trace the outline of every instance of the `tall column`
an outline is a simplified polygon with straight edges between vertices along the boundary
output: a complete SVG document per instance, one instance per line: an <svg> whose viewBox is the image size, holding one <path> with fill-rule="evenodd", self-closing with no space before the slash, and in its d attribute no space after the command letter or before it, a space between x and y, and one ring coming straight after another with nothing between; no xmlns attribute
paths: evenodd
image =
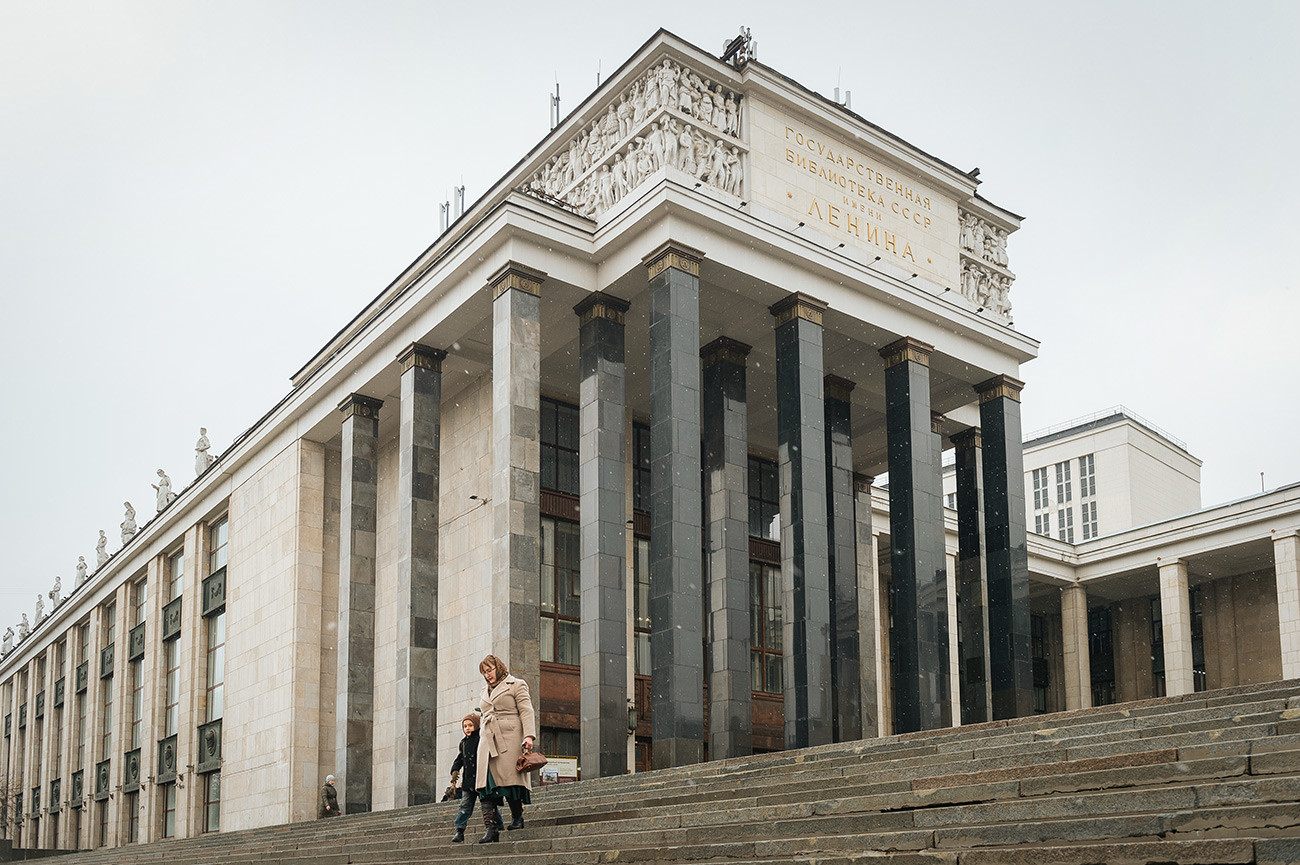
<svg viewBox="0 0 1300 865"><path fill-rule="evenodd" d="M436 750L437 662L441 364L447 352L413 343L397 357L401 370L399 422L397 561L396 573L398 598L395 728L394 802L400 807L437 802L439 778L435 776Z"/></svg>
<svg viewBox="0 0 1300 865"><path fill-rule="evenodd" d="M824 377L826 468L831 639L831 685L833 737L835 741L849 741L862 738L863 696L859 666L861 661L857 548L850 397L855 383L833 375Z"/></svg>
<svg viewBox="0 0 1300 865"><path fill-rule="evenodd" d="M979 428L969 428L950 437L956 452L956 492L958 519L957 593L959 610L960 654L959 664L961 717L963 725L990 721L991 695L989 665L989 637L986 563L984 553L985 524L982 498L984 487L980 432Z"/></svg>
<svg viewBox="0 0 1300 865"><path fill-rule="evenodd" d="M747 385L746 358L751 346L721 336L701 349L703 392L703 473L706 533L710 724L709 729L710 755L714 760L752 754L752 713L750 659L750 618L748 514Z"/></svg>
<svg viewBox="0 0 1300 865"><path fill-rule="evenodd" d="M336 748L336 765L342 774L342 797L346 814L371 811L373 765L376 528L378 451L378 413L383 402L354 392L342 402L342 483L339 558L339 603Z"/></svg>
<svg viewBox="0 0 1300 865"><path fill-rule="evenodd" d="M828 532L822 315L826 304L801 293L793 293L769 309L775 318L778 447L783 595L783 642L785 741L787 749L833 742L830 557Z"/></svg>
<svg viewBox="0 0 1300 865"><path fill-rule="evenodd" d="M650 304L649 308L651 480L650 594L653 764L657 768L699 763L703 756L703 690L702 605L701 408L699 338L699 276L702 253L670 242L643 260L648 268Z"/></svg>
<svg viewBox="0 0 1300 865"><path fill-rule="evenodd" d="M1030 650L1030 614L1020 397L1023 383L1009 376L1000 375L974 386L979 395L984 482L985 546L988 598L989 652L993 720L1027 716L1033 713L1033 677Z"/></svg>
<svg viewBox="0 0 1300 865"><path fill-rule="evenodd" d="M527 680L534 695L539 693L540 661L538 600L540 595L540 290L544 275L511 262L489 280L493 297L492 374L492 581L491 588L493 652L503 659L513 674Z"/></svg>
<svg viewBox="0 0 1300 865"><path fill-rule="evenodd" d="M580 669L581 761L585 777L605 777L627 773L627 657L626 522L629 513L626 496L626 413L625 314L630 305L625 300L595 291L573 308L579 319L580 407L579 411L580 561Z"/></svg>
<svg viewBox="0 0 1300 865"><path fill-rule="evenodd" d="M1181 559L1170 562L1161 562L1159 566L1160 599L1164 652L1166 695L1173 696L1192 693L1194 689L1193 676L1190 603L1188 587L1188 566L1186 561Z"/></svg>
<svg viewBox="0 0 1300 865"><path fill-rule="evenodd" d="M1062 589L1062 636L1066 710L1089 708L1091 704L1090 648L1086 589L1081 584L1073 584Z"/></svg>
<svg viewBox="0 0 1300 865"><path fill-rule="evenodd" d="M939 536L943 521L941 491L930 408L929 357L934 347L906 336L879 351L885 360L886 416L890 492L891 594L893 605L891 647L894 660L894 733L900 733L945 726L947 716L948 641L945 552Z"/></svg>
<svg viewBox="0 0 1300 865"><path fill-rule="evenodd" d="M1293 531L1274 538L1273 545L1279 623L1282 679L1300 678L1300 531Z"/></svg>
<svg viewBox="0 0 1300 865"><path fill-rule="evenodd" d="M855 566L857 585L858 651L859 663L858 667L861 720L861 735L864 739L881 735L881 710L879 691L881 678L880 665L886 655L881 644L880 610L878 605L879 585L873 523L871 488L874 479L870 476L855 473L853 477Z"/></svg>

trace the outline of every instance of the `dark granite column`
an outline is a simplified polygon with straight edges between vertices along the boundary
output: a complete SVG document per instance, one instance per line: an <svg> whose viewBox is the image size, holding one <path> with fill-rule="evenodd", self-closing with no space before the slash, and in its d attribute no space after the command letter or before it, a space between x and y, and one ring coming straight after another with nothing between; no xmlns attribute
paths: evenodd
<svg viewBox="0 0 1300 865"><path fill-rule="evenodd" d="M701 253L669 242L644 260L648 268L650 304L649 308L651 480L650 592L653 765L660 768L697 763L703 758L703 689L702 604L701 409L699 340L699 278Z"/></svg>
<svg viewBox="0 0 1300 865"><path fill-rule="evenodd" d="M1030 715L1033 711L1033 681L1030 651L1030 615L1020 398L1023 383L1004 374L975 385L979 394L984 481L984 501L992 719L997 720Z"/></svg>
<svg viewBox="0 0 1300 865"><path fill-rule="evenodd" d="M956 452L956 492L958 519L958 551L957 582L960 636L960 690L961 722L966 725L990 720L991 701L989 667L989 643L986 566L984 551L985 532L983 506L984 488L980 432L979 428L970 428L951 436Z"/></svg>
<svg viewBox="0 0 1300 865"><path fill-rule="evenodd" d="M750 656L750 597L749 586L747 402L746 358L751 346L720 336L701 350L703 370L703 472L708 580L709 726L710 755L713 760L752 754L752 722Z"/></svg>
<svg viewBox="0 0 1300 865"><path fill-rule="evenodd" d="M830 580L827 517L827 470L823 384L823 344L822 319L825 303L797 292L771 307L775 322L778 446L780 489L782 579L783 583L784 707L786 748L797 748L833 742Z"/></svg>
<svg viewBox="0 0 1300 865"><path fill-rule="evenodd" d="M627 702L627 635L628 621L626 583L626 387L624 315L629 307L627 301L596 291L573 308L579 319L580 380L579 441L581 623L580 628L580 666L581 761L584 779L626 774L628 761Z"/></svg>
<svg viewBox="0 0 1300 865"><path fill-rule="evenodd" d="M878 672L879 652L878 572L874 539L871 488L874 479L867 475L853 474L854 492L855 555L856 559L859 669L859 687L861 710L861 736L866 739L880 735L879 676Z"/></svg>
<svg viewBox="0 0 1300 865"><path fill-rule="evenodd" d="M337 671L336 773L342 776L340 796L345 813L360 813L372 810L374 700L375 592L378 431L378 414L382 401L354 393L338 406L344 417L342 425L342 474L339 553L339 613Z"/></svg>
<svg viewBox="0 0 1300 865"><path fill-rule="evenodd" d="M492 652L502 658L514 675L526 679L536 700L540 683L539 609L540 585L540 291L543 275L511 262L489 280L493 298L492 371L492 579L487 591L492 610Z"/></svg>
<svg viewBox="0 0 1300 865"><path fill-rule="evenodd" d="M399 459L397 483L398 520L397 535L397 594L400 600L397 624L394 802L400 807L437 802L439 777L435 777L436 756L434 731L437 721L437 651L441 364L447 352L414 343L398 356L401 373L399 416Z"/></svg>
<svg viewBox="0 0 1300 865"><path fill-rule="evenodd" d="M932 346L905 336L879 351L886 362L885 384L890 506L892 628L890 632L893 667L895 734L944 726L948 670L948 617L945 554L936 525L942 526L941 490L931 420L928 364Z"/></svg>
<svg viewBox="0 0 1300 865"><path fill-rule="evenodd" d="M831 668L833 737L836 742L862 738L862 693L860 689L859 609L854 486L850 397L855 383L829 374L824 379L830 606L832 664Z"/></svg>

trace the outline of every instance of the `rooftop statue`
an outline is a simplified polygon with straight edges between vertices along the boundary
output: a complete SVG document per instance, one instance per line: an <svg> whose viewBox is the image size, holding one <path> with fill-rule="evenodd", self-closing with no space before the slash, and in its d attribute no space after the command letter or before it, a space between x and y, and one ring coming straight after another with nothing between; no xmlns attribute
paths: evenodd
<svg viewBox="0 0 1300 865"><path fill-rule="evenodd" d="M88 566L83 556L79 556L76 568L76 581L75 586L79 586L86 582ZM106 538L101 530L100 534L101 542L106 545ZM104 561L108 558L104 553Z"/></svg>
<svg viewBox="0 0 1300 865"><path fill-rule="evenodd" d="M31 628L28 620L27 613L23 612L19 626L18 634L20 642L25 639L30 634Z"/></svg>
<svg viewBox="0 0 1300 865"><path fill-rule="evenodd" d="M7 627L3 637L3 643L0 647L0 654L6 655L12 650L13 646L14 631L12 627Z"/></svg>
<svg viewBox="0 0 1300 865"><path fill-rule="evenodd" d="M97 567L101 567L109 558L107 551L107 538L104 530L99 530L99 537L96 545L97 563ZM78 586L84 581L84 571L78 570ZM84 556L82 560L84 563Z"/></svg>
<svg viewBox="0 0 1300 865"><path fill-rule="evenodd" d="M164 509L176 498L176 494L172 492L172 485L169 477L161 467L156 472L159 478L158 484L150 484L156 491L156 509L159 513Z"/></svg>
<svg viewBox="0 0 1300 865"><path fill-rule="evenodd" d="M61 600L61 577L56 575L54 584L48 595L51 601L51 610L56 609Z"/></svg>
<svg viewBox="0 0 1300 865"><path fill-rule="evenodd" d="M44 602L44 596L38 593L37 596L35 618L35 624L38 625L45 619Z"/></svg>
<svg viewBox="0 0 1300 865"><path fill-rule="evenodd" d="M196 476L201 475L210 467L213 461L213 457L209 452L211 445L206 433L206 428L200 428L200 436L195 447L195 470Z"/></svg>
<svg viewBox="0 0 1300 865"><path fill-rule="evenodd" d="M121 538L124 545L130 541L138 531L138 526L135 519L136 511L128 500L124 505L125 510L123 522L121 524Z"/></svg>

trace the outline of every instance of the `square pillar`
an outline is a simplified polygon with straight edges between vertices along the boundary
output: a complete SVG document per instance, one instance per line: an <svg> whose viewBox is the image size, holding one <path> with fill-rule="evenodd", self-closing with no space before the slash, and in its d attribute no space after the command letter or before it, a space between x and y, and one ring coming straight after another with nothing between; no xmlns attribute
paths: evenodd
<svg viewBox="0 0 1300 865"><path fill-rule="evenodd" d="M746 358L751 346L721 336L701 349L703 392L703 474L706 530L709 699L709 741L712 760L752 754L752 726L748 508L747 389Z"/></svg>
<svg viewBox="0 0 1300 865"><path fill-rule="evenodd" d="M950 722L948 686L948 614L945 552L942 540L943 513L939 469L930 408L929 357L934 347L906 336L879 351L885 360L886 418L889 474L893 620L890 632L894 669L894 733L938 728Z"/></svg>
<svg viewBox="0 0 1300 865"><path fill-rule="evenodd" d="M342 402L342 486L340 523L339 608L337 684L336 774L342 775L340 797L344 813L367 813L372 807L374 699L374 647L377 486L378 458L378 413L383 402L354 392Z"/></svg>
<svg viewBox="0 0 1300 865"><path fill-rule="evenodd" d="M593 292L573 309L579 317L580 384L579 435L580 545L580 671L581 765L586 779L627 773L627 652L626 525L628 513L626 494L626 414L625 319L628 302L601 292Z"/></svg>
<svg viewBox="0 0 1300 865"><path fill-rule="evenodd" d="M1285 535L1274 537L1273 546L1279 625L1282 679L1300 678L1300 532L1293 531Z"/></svg>
<svg viewBox="0 0 1300 865"><path fill-rule="evenodd" d="M860 668L861 660L855 493L852 459L851 394L855 383L829 374L823 380L825 427L827 510L832 665L831 670L832 724L834 742L862 739L863 695Z"/></svg>
<svg viewBox="0 0 1300 865"><path fill-rule="evenodd" d="M702 253L670 242L643 260L648 269L649 295L651 486L650 590L653 766L660 768L697 763L703 758L702 532L701 473L701 406L699 336L699 276Z"/></svg>
<svg viewBox="0 0 1300 865"><path fill-rule="evenodd" d="M1194 693L1190 603L1188 587L1188 564L1182 559L1170 562L1160 562L1159 569L1160 599L1164 652L1166 695L1171 696Z"/></svg>
<svg viewBox="0 0 1300 865"><path fill-rule="evenodd" d="M1086 590L1081 584L1066 586L1062 591L1062 640L1066 711L1091 707L1091 694L1090 649Z"/></svg>
<svg viewBox="0 0 1300 865"><path fill-rule="evenodd" d="M853 504L855 560L857 587L857 614L859 630L857 635L859 704L861 715L861 738L871 738L881 735L882 708L879 691L883 677L880 670L881 662L886 656L882 642L883 630L880 621L878 568L873 523L871 487L874 479L870 476L854 473L853 478L854 500Z"/></svg>
<svg viewBox="0 0 1300 865"><path fill-rule="evenodd" d="M540 290L544 275L511 262L489 281L493 297L492 370L492 577L489 589L493 641L491 651L501 657L513 674L528 681L532 694L540 693L540 627L538 605L540 593Z"/></svg>
<svg viewBox="0 0 1300 865"><path fill-rule="evenodd" d="M785 743L789 749L833 742L830 559L827 508L826 414L823 386L823 302L797 292L769 308L775 319L778 448L783 596L783 640Z"/></svg>
<svg viewBox="0 0 1300 865"><path fill-rule="evenodd" d="M1009 376L1000 375L974 386L979 395L984 479L985 548L988 595L989 661L993 720L1033 715L1033 678L1030 637L1031 631L1020 398L1023 383Z"/></svg>
<svg viewBox="0 0 1300 865"><path fill-rule="evenodd" d="M980 430L971 427L950 437L956 452L956 490L958 521L958 547L956 577L959 630L959 671L961 718L963 725L991 721L991 696L989 662L989 637L986 560L984 554L985 526L983 504L984 485Z"/></svg>
<svg viewBox="0 0 1300 865"><path fill-rule="evenodd" d="M396 580L398 596L395 728L394 802L399 807L438 802L441 778L436 776L435 738L437 699L437 661L441 366L447 352L413 343L398 356L401 373L399 416L399 446L397 488L398 511Z"/></svg>

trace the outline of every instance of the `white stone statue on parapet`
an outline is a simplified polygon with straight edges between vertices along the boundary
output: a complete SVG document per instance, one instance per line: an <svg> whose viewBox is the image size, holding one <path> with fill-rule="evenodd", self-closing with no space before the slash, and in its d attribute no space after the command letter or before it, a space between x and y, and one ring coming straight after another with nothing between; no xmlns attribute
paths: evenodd
<svg viewBox="0 0 1300 865"><path fill-rule="evenodd" d="M104 530L99 530L99 537L96 545L97 567L101 567L109 558L107 551L107 538ZM79 568L78 571L78 586L85 581L85 571ZM84 563L84 556L81 561Z"/></svg>
<svg viewBox="0 0 1300 865"><path fill-rule="evenodd" d="M61 601L61 577L56 575L54 584L48 595L51 601L51 611L57 608Z"/></svg>
<svg viewBox="0 0 1300 865"><path fill-rule="evenodd" d="M14 631L12 627L7 627L3 637L3 643L0 647L0 654L6 655L13 649Z"/></svg>
<svg viewBox="0 0 1300 865"><path fill-rule="evenodd" d="M29 623L27 614L23 612L21 618L19 625L18 636L20 642L25 639L31 633L31 626Z"/></svg>
<svg viewBox="0 0 1300 865"><path fill-rule="evenodd" d="M159 483L150 485L156 490L156 509L160 512L176 498L176 494L172 492L172 487L170 479L163 469L159 468L156 472L159 478Z"/></svg>
<svg viewBox="0 0 1300 865"><path fill-rule="evenodd" d="M45 619L44 604L44 596L38 593L37 596L34 625L38 625Z"/></svg>
<svg viewBox="0 0 1300 865"><path fill-rule="evenodd" d="M200 428L200 436L195 447L195 470L196 476L201 475L210 467L213 461L213 457L209 452L211 445L206 433L206 428Z"/></svg>
<svg viewBox="0 0 1300 865"><path fill-rule="evenodd" d="M121 530L121 538L124 545L132 539L139 529L135 519L136 511L128 500L124 505L124 519L120 526Z"/></svg>

